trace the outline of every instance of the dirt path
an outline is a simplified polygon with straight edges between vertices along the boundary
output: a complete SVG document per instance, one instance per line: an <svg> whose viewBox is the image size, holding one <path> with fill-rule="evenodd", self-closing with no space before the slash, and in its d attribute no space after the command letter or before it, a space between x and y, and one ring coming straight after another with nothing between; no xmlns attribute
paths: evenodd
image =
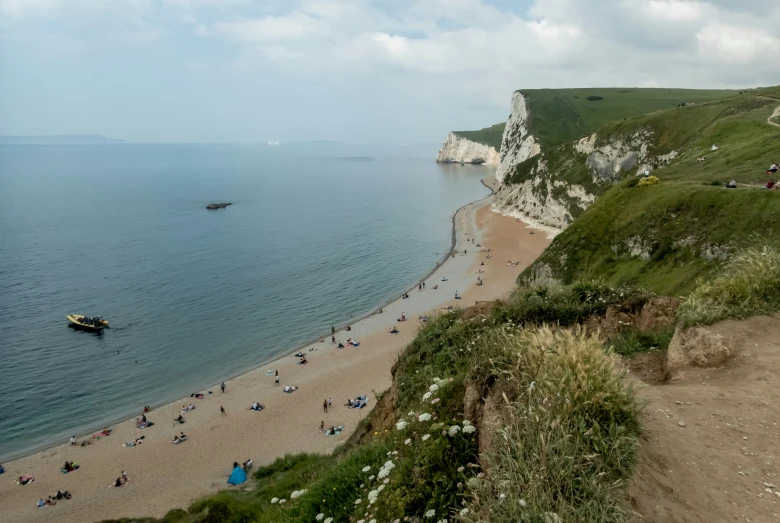
<svg viewBox="0 0 780 523"><path fill-rule="evenodd" d="M768 117L767 122L769 124L778 127L780 127L780 123L776 123L772 121L772 120L776 118L780 118L780 105L778 105L770 116Z"/></svg>
<svg viewBox="0 0 780 523"><path fill-rule="evenodd" d="M737 339L738 355L720 369L692 369L664 384L662 379L663 354L645 355L631 363L631 374L648 384L642 393L647 401L646 416L647 439L640 448L639 465L628 491L636 522L778 522L780 517L780 315L758 317L743 321L726 321L711 327L712 331Z"/></svg>

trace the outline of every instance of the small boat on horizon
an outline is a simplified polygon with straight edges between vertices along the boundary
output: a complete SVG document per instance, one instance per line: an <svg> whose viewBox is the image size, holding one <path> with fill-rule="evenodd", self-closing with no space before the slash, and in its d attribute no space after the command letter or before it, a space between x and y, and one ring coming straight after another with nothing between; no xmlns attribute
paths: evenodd
<svg viewBox="0 0 780 523"><path fill-rule="evenodd" d="M109 322L101 317L103 316L89 317L85 315L74 314L70 314L65 317L70 321L69 327L95 332L99 332L108 327L109 326Z"/></svg>

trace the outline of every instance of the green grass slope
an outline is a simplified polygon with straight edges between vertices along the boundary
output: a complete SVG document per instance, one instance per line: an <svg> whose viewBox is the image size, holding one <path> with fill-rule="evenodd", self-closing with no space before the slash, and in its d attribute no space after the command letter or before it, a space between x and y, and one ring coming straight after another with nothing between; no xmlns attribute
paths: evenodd
<svg viewBox="0 0 780 523"><path fill-rule="evenodd" d="M771 97L776 91L766 90L707 104L645 115L605 127L599 135L609 136L648 127L654 134L654 147L663 152L673 149L681 151L679 157L668 166L655 172L662 182L648 187L637 187L638 178L632 176L615 186L609 184L605 193L556 238L535 264L521 275L521 280L548 273L569 283L585 278L603 277L610 281L641 286L661 294L681 294L692 289L698 277L711 275L742 243L756 235L766 237L778 233L780 216L780 191L759 190L769 178L764 172L780 155L780 128L769 125L766 121L780 101ZM570 146L560 146L551 156L552 169L562 169L573 154ZM572 183L586 179L587 174L578 162L567 175ZM733 179L737 181L738 189L724 189L723 184ZM514 176L522 177L522 163ZM713 144L718 144L718 151L710 150ZM707 161L696 162L703 155Z"/></svg>
<svg viewBox="0 0 780 523"><path fill-rule="evenodd" d="M500 151L503 134L506 122L502 122L489 127L474 131L454 131L454 134L472 141L494 147L496 151Z"/></svg>
<svg viewBox="0 0 780 523"><path fill-rule="evenodd" d="M530 132L539 140L543 150L559 145L595 132L610 123L657 111L676 107L682 103L691 104L698 104L740 95L739 91L645 88L588 88L586 89L548 89L522 90L530 116L529 123Z"/></svg>

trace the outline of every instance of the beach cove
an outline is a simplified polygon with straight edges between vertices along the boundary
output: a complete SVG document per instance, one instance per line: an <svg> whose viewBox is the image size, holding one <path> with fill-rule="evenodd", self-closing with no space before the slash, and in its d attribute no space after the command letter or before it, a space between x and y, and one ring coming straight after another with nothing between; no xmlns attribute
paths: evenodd
<svg viewBox="0 0 780 523"><path fill-rule="evenodd" d="M351 325L349 333L337 325L337 343L353 337L361 344L338 349L329 339L300 348L309 363L301 366L292 354L227 381L224 394L217 383L203 390L204 400L186 397L146 413L155 426L142 430L137 429L134 418L112 426L112 434L84 447L63 444L5 464L6 471L0 486L2 520L11 522L32 521L84 522L123 517L159 516L176 507L186 508L195 498L224 489L234 461L242 462L251 458L256 466L265 464L287 453L311 452L328 453L344 441L373 406L376 394L390 386L392 365L397 355L417 333L420 315L434 314L449 306L463 309L477 302L502 298L512 290L517 275L535 259L550 241L518 220L489 211L487 199L463 207L454 217L454 253L425 280L426 289L409 289L407 299L399 298L383 308L382 314L373 314ZM51 507L36 509L35 502L59 491L68 489L74 496ZM369 398L368 409L347 409L346 400L364 395ZM346 429L337 436L328 436L319 430L321 421L326 427L343 425ZM192 404L197 408L185 414L186 424L174 423L182 406ZM78 462L80 469L63 475L59 471L66 460ZM16 485L13 480L23 474L34 474L35 481L25 486ZM119 489L111 486L123 470L131 479ZM189 440L175 446L170 440L184 430ZM143 444L124 448L123 443L132 441L144 435ZM256 401L266 406L262 413L248 409ZM324 414L323 400L333 398L333 406ZM289 395L281 389L288 384L299 388ZM274 385L274 369L279 371L280 385ZM480 269L484 285L476 285ZM397 335L388 333L394 325L400 331ZM405 313L407 322L397 321ZM454 299L457 291L463 299ZM521 262L512 267L508 262Z"/></svg>

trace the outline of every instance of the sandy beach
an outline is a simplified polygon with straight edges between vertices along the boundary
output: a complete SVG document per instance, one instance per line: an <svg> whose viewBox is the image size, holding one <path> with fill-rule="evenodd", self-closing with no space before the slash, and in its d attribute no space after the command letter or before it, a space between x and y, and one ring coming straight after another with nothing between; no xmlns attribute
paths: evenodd
<svg viewBox="0 0 780 523"><path fill-rule="evenodd" d="M349 333L337 325L336 341L354 338L361 344L340 349L327 338L301 349L309 363L301 366L292 354L227 381L224 394L217 383L200 391L205 399L184 398L145 414L155 426L137 430L134 418L112 426L112 435L100 438L79 437L93 442L87 446L71 446L68 442L8 463L0 480L0 520L10 523L35 521L66 522L88 522L125 517L161 516L173 508L186 508L194 499L228 487L226 481L234 461L242 462L251 458L256 468L288 453L310 452L327 453L346 440L359 421L368 414L374 402L374 394L390 387L390 370L397 355L417 333L420 315L435 314L450 305L462 309L480 301L502 298L512 291L517 275L541 253L551 240L514 218L502 216L489 210L487 199L463 207L455 217L455 253L425 280L426 289L410 289L408 299L397 299L378 313L352 324ZM73 498L45 508L36 508L37 500L54 494L59 490L71 491ZM368 409L348 409L345 405L348 398L368 395ZM326 427L343 425L346 429L338 436L328 436L319 430L322 421ZM78 463L81 468L65 475L59 472L66 460ZM187 423L174 423L183 405L194 405L196 409L183 415ZM35 481L22 487L14 481L27 473L35 476ZM130 480L119 488L111 486L124 470ZM172 438L184 430L189 439L182 444L171 444ZM144 435L143 443L130 448L122 445ZM266 406L262 413L248 409L254 401ZM325 414L322 402L332 397L332 406ZM282 392L287 384L299 387L294 393ZM275 387L273 371L279 371L280 385ZM388 333L392 325L401 331L397 334ZM479 270L484 284L476 285ZM408 321L397 322L404 312ZM463 298L454 300L456 290ZM510 267L509 261L520 263Z"/></svg>

